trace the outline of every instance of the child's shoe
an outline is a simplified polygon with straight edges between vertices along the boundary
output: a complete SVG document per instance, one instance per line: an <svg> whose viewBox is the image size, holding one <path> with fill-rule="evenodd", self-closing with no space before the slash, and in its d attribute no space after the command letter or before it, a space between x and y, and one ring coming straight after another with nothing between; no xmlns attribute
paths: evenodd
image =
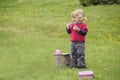
<svg viewBox="0 0 120 80"><path fill-rule="evenodd" d="M79 67L76 68L80 69L87 69L87 67L86 66L83 66Z"/></svg>

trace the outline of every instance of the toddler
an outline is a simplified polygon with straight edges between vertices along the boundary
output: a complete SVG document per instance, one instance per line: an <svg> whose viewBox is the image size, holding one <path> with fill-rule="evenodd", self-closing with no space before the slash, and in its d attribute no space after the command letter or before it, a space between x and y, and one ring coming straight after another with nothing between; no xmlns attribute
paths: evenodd
<svg viewBox="0 0 120 80"><path fill-rule="evenodd" d="M71 43L70 56L70 67L73 68L88 68L86 67L85 58L85 51L84 53L85 47L85 37L88 31L88 29L86 23L84 22L86 18L86 17L83 10L81 9L76 9L78 10L74 10L71 14L72 22L71 24L67 24L66 30L68 34L70 34Z"/></svg>

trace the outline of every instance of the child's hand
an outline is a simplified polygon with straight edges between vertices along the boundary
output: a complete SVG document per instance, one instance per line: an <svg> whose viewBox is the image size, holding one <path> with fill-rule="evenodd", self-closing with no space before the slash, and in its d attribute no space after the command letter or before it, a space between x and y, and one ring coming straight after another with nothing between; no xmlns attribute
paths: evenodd
<svg viewBox="0 0 120 80"><path fill-rule="evenodd" d="M77 31L81 30L76 26L74 26L73 29Z"/></svg>
<svg viewBox="0 0 120 80"><path fill-rule="evenodd" d="M68 24L66 25L68 30L70 27L70 23L66 23Z"/></svg>

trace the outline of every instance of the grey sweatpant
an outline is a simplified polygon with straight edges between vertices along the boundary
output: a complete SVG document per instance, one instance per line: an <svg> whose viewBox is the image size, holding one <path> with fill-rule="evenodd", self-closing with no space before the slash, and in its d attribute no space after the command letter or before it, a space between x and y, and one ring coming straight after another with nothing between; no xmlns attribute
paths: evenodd
<svg viewBox="0 0 120 80"><path fill-rule="evenodd" d="M85 47L85 43L83 42L72 42L71 44L70 57L70 67L76 67L81 68L82 67L86 67L85 60L85 52L84 54Z"/></svg>

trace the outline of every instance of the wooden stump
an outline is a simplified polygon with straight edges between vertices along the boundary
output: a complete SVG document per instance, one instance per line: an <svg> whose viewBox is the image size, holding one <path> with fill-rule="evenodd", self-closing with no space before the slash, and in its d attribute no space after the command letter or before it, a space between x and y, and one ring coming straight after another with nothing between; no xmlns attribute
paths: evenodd
<svg viewBox="0 0 120 80"><path fill-rule="evenodd" d="M56 67L62 67L69 66L70 62L70 54L66 53L62 53L60 54L54 54L55 62Z"/></svg>

